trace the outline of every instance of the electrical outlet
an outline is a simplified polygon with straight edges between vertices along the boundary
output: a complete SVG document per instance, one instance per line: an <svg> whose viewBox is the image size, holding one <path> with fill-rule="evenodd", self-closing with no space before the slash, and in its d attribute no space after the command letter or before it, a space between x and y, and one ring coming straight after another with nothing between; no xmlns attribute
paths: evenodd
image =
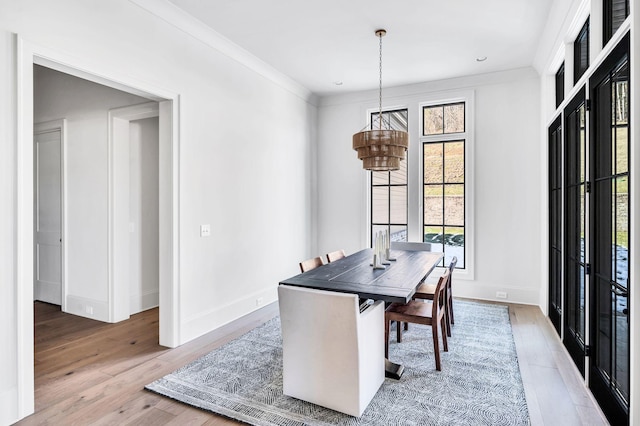
<svg viewBox="0 0 640 426"><path fill-rule="evenodd" d="M263 298L261 297L260 297L256 299L256 306L262 306L263 302Z"/></svg>
<svg viewBox="0 0 640 426"><path fill-rule="evenodd" d="M93 315L93 307L91 306L85 306L85 312L90 315Z"/></svg>
<svg viewBox="0 0 640 426"><path fill-rule="evenodd" d="M211 228L209 224L202 224L204 225L200 225L200 236L203 237L209 237L211 234Z"/></svg>
<svg viewBox="0 0 640 426"><path fill-rule="evenodd" d="M496 298L505 299L509 298L507 292L501 291L497 291L496 294Z"/></svg>

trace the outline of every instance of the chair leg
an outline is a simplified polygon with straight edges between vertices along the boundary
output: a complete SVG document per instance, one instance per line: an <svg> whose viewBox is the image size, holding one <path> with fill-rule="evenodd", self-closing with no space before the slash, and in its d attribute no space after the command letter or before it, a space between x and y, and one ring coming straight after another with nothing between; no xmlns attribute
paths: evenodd
<svg viewBox="0 0 640 426"><path fill-rule="evenodd" d="M440 348L439 350L438 328L438 324L436 323L432 323L432 331L434 346L435 361L436 369L437 371L441 371Z"/></svg>
<svg viewBox="0 0 640 426"><path fill-rule="evenodd" d="M443 343L443 348L445 352L448 352L448 341L447 337L446 316L446 312L441 321L442 332L443 336L442 335Z"/></svg>
<svg viewBox="0 0 640 426"><path fill-rule="evenodd" d="M445 304L444 321L445 319L446 329L446 333L448 337L452 337L451 330L450 311L448 304Z"/></svg>
<svg viewBox="0 0 640 426"><path fill-rule="evenodd" d="M400 343L402 342L402 332L401 327L402 329L402 325L401 321L397 321L397 342Z"/></svg>
<svg viewBox="0 0 640 426"><path fill-rule="evenodd" d="M386 317L385 320L385 358L389 359L388 358L389 348L389 337L390 319L389 321Z"/></svg>
<svg viewBox="0 0 640 426"><path fill-rule="evenodd" d="M410 323L406 322L404 324L404 330L407 331L409 330L409 324Z"/></svg>
<svg viewBox="0 0 640 426"><path fill-rule="evenodd" d="M452 299L450 296L448 304L449 308L450 320L451 325L453 325L455 324L454 317Z"/></svg>

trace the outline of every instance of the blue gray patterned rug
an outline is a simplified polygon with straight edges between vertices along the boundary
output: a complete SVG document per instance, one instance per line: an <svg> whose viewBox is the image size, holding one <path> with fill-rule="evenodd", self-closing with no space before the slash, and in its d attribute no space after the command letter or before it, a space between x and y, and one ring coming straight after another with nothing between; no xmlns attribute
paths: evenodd
<svg viewBox="0 0 640 426"><path fill-rule="evenodd" d="M201 358L146 386L150 390L188 404L254 425L530 425L507 307L470 301L456 300L453 305L456 322L449 343L449 352L442 352L442 372L435 371L431 327L413 325L403 335L403 343L397 344L393 332L390 344L390 359L404 364L406 370L400 381L386 379L360 419L282 395L282 360L280 323L277 317Z"/></svg>

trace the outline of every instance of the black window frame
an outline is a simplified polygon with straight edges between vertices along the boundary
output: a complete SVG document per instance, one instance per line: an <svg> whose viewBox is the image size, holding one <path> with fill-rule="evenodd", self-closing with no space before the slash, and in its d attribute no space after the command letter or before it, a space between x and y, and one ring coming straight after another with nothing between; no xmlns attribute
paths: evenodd
<svg viewBox="0 0 640 426"><path fill-rule="evenodd" d="M375 237L374 227L386 226L391 237L392 235L391 228L395 226L404 226L406 230L404 242L407 240L408 230L409 190L408 192L409 171L408 158L405 158L406 168L406 182L403 184L391 184L391 171L384 172L378 171L370 171L370 183L369 187L370 195L370 210L369 214L370 220L370 243L373 248ZM391 187L405 187L406 192L405 223L396 223L391 221ZM388 220L386 223L374 222L374 201L374 188L389 187L389 195L387 207ZM373 173L388 173L388 179L386 184L374 184ZM387 110L382 110L383 120L385 114L389 114L401 112L405 112L407 119L407 132L409 125L409 112L408 108L397 108L399 109ZM379 112L370 112L370 128L373 128L373 123L378 119Z"/></svg>
<svg viewBox="0 0 640 426"><path fill-rule="evenodd" d="M560 106L564 99L565 93L564 94L565 84L565 61L560 66L558 70L555 75L555 89L556 109Z"/></svg>
<svg viewBox="0 0 640 426"><path fill-rule="evenodd" d="M463 239L463 258L459 259L455 267L457 269L463 270L467 269L467 230L468 232L466 205L467 201L467 163L467 101L455 101L431 105L422 106L421 111L421 118L423 125L421 140L422 146L422 164L425 165L425 146L438 144L442 146L442 151L444 155L446 145L449 143L463 143L463 171L462 182L446 182L445 175L446 171L445 158L443 157L442 172L442 180L439 182L425 182L425 169L422 174L423 199L426 187L433 186L441 186L443 199L442 206L442 224L429 223L425 221L425 205L422 206L422 226L423 242L442 244L442 249L445 253L445 257L439 266L447 266L446 245L444 238L446 228L461 228ZM463 218L462 225L449 225L446 223L445 206L445 187L448 185L463 185ZM462 131L454 132L447 132L445 126L444 107L462 104L463 108L463 127ZM443 108L443 124L441 133L431 133L427 134L424 128L424 120L425 110L439 107ZM441 241L427 240L425 230L428 227L437 227L442 228L442 236Z"/></svg>

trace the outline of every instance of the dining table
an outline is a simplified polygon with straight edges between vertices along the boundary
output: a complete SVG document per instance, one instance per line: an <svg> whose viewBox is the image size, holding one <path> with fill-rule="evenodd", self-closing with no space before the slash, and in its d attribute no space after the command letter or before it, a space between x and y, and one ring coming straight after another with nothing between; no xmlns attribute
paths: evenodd
<svg viewBox="0 0 640 426"><path fill-rule="evenodd" d="M380 300L390 303L408 303L415 293L417 288L441 262L444 255L440 252L405 250L391 249L389 258L394 259L385 262L384 269L375 269L372 264L373 258L373 249L366 248L343 258L281 281L279 284L284 285L303 287L311 289L357 294L364 304L368 300ZM399 380L402 375L403 365L386 360L385 369L385 376Z"/></svg>

